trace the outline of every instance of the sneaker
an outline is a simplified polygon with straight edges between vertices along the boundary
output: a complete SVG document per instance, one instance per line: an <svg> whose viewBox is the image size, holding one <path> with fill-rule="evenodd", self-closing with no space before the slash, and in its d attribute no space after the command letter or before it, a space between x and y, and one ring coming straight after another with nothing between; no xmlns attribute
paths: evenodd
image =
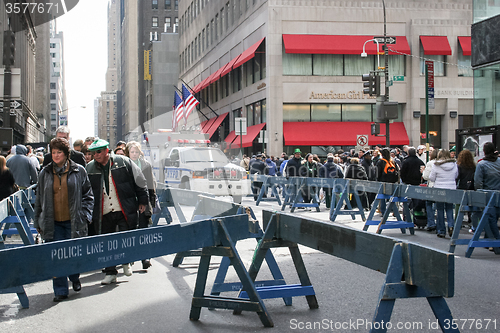
<svg viewBox="0 0 500 333"><path fill-rule="evenodd" d="M116 275L106 275L104 279L101 282L102 285L108 285L112 283L116 283Z"/></svg>
<svg viewBox="0 0 500 333"><path fill-rule="evenodd" d="M123 268L124 275L129 276L131 276L132 275L132 271L130 265L128 264L122 264L122 268Z"/></svg>
<svg viewBox="0 0 500 333"><path fill-rule="evenodd" d="M453 230L454 228L453 227L449 227L448 229L448 233L451 238L453 234Z"/></svg>
<svg viewBox="0 0 500 333"><path fill-rule="evenodd" d="M446 238L446 236L447 235L438 233L437 236L437 237L442 238Z"/></svg>

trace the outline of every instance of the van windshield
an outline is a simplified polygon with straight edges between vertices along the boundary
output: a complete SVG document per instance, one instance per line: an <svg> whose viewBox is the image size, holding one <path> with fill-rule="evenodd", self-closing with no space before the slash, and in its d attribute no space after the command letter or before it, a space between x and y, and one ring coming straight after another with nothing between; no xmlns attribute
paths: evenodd
<svg viewBox="0 0 500 333"><path fill-rule="evenodd" d="M214 162L229 163L228 159L220 150L216 149L196 148L183 151L181 153L184 163L203 162Z"/></svg>

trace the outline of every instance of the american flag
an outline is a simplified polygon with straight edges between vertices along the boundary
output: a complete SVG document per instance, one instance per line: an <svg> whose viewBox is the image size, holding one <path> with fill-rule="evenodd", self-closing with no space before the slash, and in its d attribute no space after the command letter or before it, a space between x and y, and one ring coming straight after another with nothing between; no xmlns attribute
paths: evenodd
<svg viewBox="0 0 500 333"><path fill-rule="evenodd" d="M173 108L172 125L172 129L176 131L177 127L182 119L184 115L184 104L182 99L179 95L177 91L175 92L174 93L174 104Z"/></svg>
<svg viewBox="0 0 500 333"><path fill-rule="evenodd" d="M185 122L187 122L187 118L191 113L194 108L199 104L199 102L191 93L185 86L186 85L182 84L182 93L184 101L184 114Z"/></svg>

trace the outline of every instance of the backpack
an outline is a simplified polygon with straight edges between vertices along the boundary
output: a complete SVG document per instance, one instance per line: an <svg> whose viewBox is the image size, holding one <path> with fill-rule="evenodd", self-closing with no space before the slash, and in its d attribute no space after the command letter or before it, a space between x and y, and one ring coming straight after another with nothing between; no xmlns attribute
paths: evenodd
<svg viewBox="0 0 500 333"><path fill-rule="evenodd" d="M399 181L399 171L397 167L393 161L392 160L388 161L384 159L383 159L386 163L383 171L384 175L384 178L385 182L396 183Z"/></svg>

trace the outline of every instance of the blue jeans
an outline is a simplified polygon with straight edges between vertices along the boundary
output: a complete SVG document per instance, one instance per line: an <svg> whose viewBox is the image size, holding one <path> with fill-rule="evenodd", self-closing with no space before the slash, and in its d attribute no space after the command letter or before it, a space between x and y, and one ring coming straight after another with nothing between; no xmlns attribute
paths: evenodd
<svg viewBox="0 0 500 333"><path fill-rule="evenodd" d="M491 210L489 210L487 218L488 218L487 223L488 221L486 228L488 228L488 225L495 239L500 239L500 234L497 223L498 219L500 216L500 207L495 207L497 208L494 208L492 214L491 212L490 214Z"/></svg>
<svg viewBox="0 0 500 333"><path fill-rule="evenodd" d="M426 201L426 207L427 223L427 227L436 227L435 217L435 213L434 202L432 201Z"/></svg>
<svg viewBox="0 0 500 333"><path fill-rule="evenodd" d="M71 239L71 221L65 221L63 222L54 222L54 237L52 241ZM68 277L64 276L65 277L58 277L53 279L53 287L55 295L69 295L68 281ZM69 276L69 280L73 282L79 281L79 274L74 274Z"/></svg>
<svg viewBox="0 0 500 333"><path fill-rule="evenodd" d="M446 234L446 229L444 221L444 217L445 211L446 209L446 213L448 225L449 228L453 228L454 226L453 211L454 205L451 203L436 202L437 216L436 225L438 234Z"/></svg>

